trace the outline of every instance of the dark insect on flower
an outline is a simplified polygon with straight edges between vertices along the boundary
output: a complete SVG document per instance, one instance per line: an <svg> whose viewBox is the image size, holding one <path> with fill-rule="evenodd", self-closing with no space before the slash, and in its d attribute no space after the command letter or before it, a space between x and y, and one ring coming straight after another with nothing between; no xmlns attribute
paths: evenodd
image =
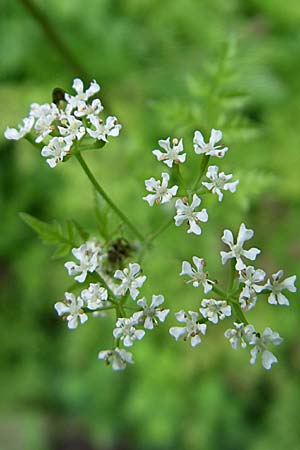
<svg viewBox="0 0 300 450"><path fill-rule="evenodd" d="M119 238L114 241L111 244L108 250L108 260L112 265L116 265L119 266L122 262L125 259L131 254L132 248L128 241L123 238Z"/></svg>
<svg viewBox="0 0 300 450"><path fill-rule="evenodd" d="M54 88L52 92L52 99L53 103L55 103L58 107L60 104L60 102L65 102L65 91L63 89L59 88Z"/></svg>

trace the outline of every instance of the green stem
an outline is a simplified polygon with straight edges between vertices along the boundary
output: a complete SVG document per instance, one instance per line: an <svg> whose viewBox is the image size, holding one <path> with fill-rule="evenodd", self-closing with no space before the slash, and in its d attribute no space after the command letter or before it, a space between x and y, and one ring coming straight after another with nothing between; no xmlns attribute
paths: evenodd
<svg viewBox="0 0 300 450"><path fill-rule="evenodd" d="M219 295L221 298L226 299L227 297L225 292L214 285L212 289L212 291Z"/></svg>
<svg viewBox="0 0 300 450"><path fill-rule="evenodd" d="M228 296L231 292L234 284L235 274L235 259L231 259L230 264L230 275L228 283L227 290Z"/></svg>
<svg viewBox="0 0 300 450"><path fill-rule="evenodd" d="M155 231L151 233L150 234L145 240L146 241L146 245L148 245L153 242L153 240L166 230L174 221L174 220L173 216L170 220L169 218L168 221L163 224Z"/></svg>
<svg viewBox="0 0 300 450"><path fill-rule="evenodd" d="M130 221L127 217L113 202L100 185L90 170L80 153L74 155L75 156L87 176L96 190L108 204L114 211L139 239L143 241L144 239L143 235L139 231Z"/></svg>
<svg viewBox="0 0 300 450"><path fill-rule="evenodd" d="M204 154L201 161L200 170L198 176L195 181L192 188L193 191L197 188L198 184L199 184L202 177L206 171L210 157L211 156L207 155Z"/></svg>

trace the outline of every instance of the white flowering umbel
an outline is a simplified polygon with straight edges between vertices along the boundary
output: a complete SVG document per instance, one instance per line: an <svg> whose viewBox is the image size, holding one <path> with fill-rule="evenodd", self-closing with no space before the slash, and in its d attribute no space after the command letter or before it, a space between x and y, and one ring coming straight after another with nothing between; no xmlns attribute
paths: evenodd
<svg viewBox="0 0 300 450"><path fill-rule="evenodd" d="M222 241L229 246L230 250L231 251L227 252L221 251L222 264L225 264L229 259L236 258L236 270L240 271L246 268L246 266L242 259L244 257L251 260L255 260L257 256L260 252L260 250L256 248L252 248L248 250L244 250L243 246L245 242L253 237L254 233L252 229L247 229L243 223L240 226L239 230L236 245L234 242L233 235L230 230L224 230L224 233L222 237Z"/></svg>
<svg viewBox="0 0 300 450"><path fill-rule="evenodd" d="M168 188L168 184L170 177L168 173L162 172L162 181L157 180L153 177L145 181L146 190L152 193L142 198L148 202L151 207L154 203L159 204L163 204L168 202L176 195L178 188L177 184L170 188Z"/></svg>
<svg viewBox="0 0 300 450"><path fill-rule="evenodd" d="M208 222L208 215L206 209L204 208L200 211L194 211L201 203L201 199L194 193L192 202L190 205L184 200L178 199L175 204L176 210L176 214L174 218L176 226L181 226L184 222L188 222L189 226L187 233L193 233L197 235L200 235L202 231L199 225L202 222Z"/></svg>
<svg viewBox="0 0 300 450"><path fill-rule="evenodd" d="M203 154L207 156L214 156L220 158L224 157L225 154L229 149L220 145L216 145L222 138L222 132L219 130L212 129L210 138L208 143L205 143L204 138L201 132L197 130L194 134L194 141L193 139L194 146L194 150L196 154Z"/></svg>
<svg viewBox="0 0 300 450"><path fill-rule="evenodd" d="M202 285L205 294L212 290L214 282L208 279L208 275L207 272L204 272L205 262L203 258L198 258L197 256L193 256L192 258L195 268L187 261L183 261L182 266L182 270L179 276L184 276L186 275L192 279L185 282L187 283L192 283L195 288L196 288Z"/></svg>
<svg viewBox="0 0 300 450"><path fill-rule="evenodd" d="M209 166L206 174L207 178L211 180L210 182L202 182L202 186L203 185L214 194L218 194L218 200L222 202L223 194L222 190L229 191L233 193L236 191L239 180L233 182L229 182L233 176L232 174L225 175L225 173L223 172L218 173L218 166Z"/></svg>
<svg viewBox="0 0 300 450"><path fill-rule="evenodd" d="M115 293L116 296L123 296L129 291L131 297L134 301L136 299L139 293L139 289L141 288L145 281L147 277L144 275L139 275L141 271L141 266L137 263L130 263L128 268L123 269L125 270L117 270L114 275L114 278L121 280L121 285L116 288Z"/></svg>
<svg viewBox="0 0 300 450"><path fill-rule="evenodd" d="M194 137L184 150L183 139L159 139L160 148L152 151L159 164L163 161L165 169L159 180L152 176L144 181L147 193L143 198L150 206L168 203L166 208L152 208L155 212L159 209L158 218L168 214L167 221L152 229L152 225L157 223L157 218L150 219L149 227L145 223L138 224L127 216L126 205L130 216L131 212L125 199L121 208L117 206L95 177L84 159L83 152L102 148L113 137L119 136L121 127L115 115L103 116L103 106L98 94L101 86L94 80L86 87L78 77L73 80L73 93L67 93L59 88L54 89L52 96L53 102L44 104L32 103L27 116L17 128L7 128L4 135L7 140L27 139L41 154L51 169L59 165L63 171L66 162L74 158L89 180L95 193L95 228L101 236L101 245L97 238L89 238L90 232L75 220L69 219L62 224L48 224L23 213L22 218L35 230L46 243L56 245L56 256L62 256L71 251L75 261L66 262L65 267L74 280L65 296L65 301L55 303L55 311L66 320L68 328L73 329L88 320L88 314L97 320L105 320L111 313L110 323L114 323L110 335L112 341L107 350L99 351L98 358L111 365L113 370L124 370L128 364L133 364L133 355L125 349L145 337L145 330L153 330L165 323L170 311L163 295L152 295L148 303L142 291L146 276L142 274L141 262L154 246L154 240L169 227L187 224L187 234L194 234L195 253L203 247L201 224L208 221L209 192L217 196L220 203L226 191L235 193L239 180L232 181L232 174L226 174L217 165L209 165L211 157L223 158L229 149L221 144L222 131L213 128L207 143L200 130L194 131ZM221 251L222 265L231 260L230 267L226 267L226 288L221 287L223 283L209 275L204 270L205 260L194 255L191 262L187 261L188 255L176 255L161 279L169 279L174 288L171 268L179 274L181 261L181 275L188 279L182 285L192 284L195 289L189 290L189 294L196 294L193 300L181 295L183 307L175 316L180 326L171 326L169 334L177 340L189 340L192 347L197 347L208 328L225 319L232 322L225 334L233 349L250 347L251 351L251 364L255 363L257 356L261 353L263 367L268 370L278 360L269 350L269 344L279 345L283 339L267 326L261 335L247 319L248 312L261 302L257 301L260 295L267 297L270 304L290 305L285 291L295 292L296 275L284 279L282 269L267 279L267 283L263 285L266 275L263 270L246 265L246 260L254 261L260 252L258 248L243 249L245 244L255 233L241 223L236 242L231 231L226 228L221 240L229 247L229 251ZM165 248L155 253L167 262L170 258ZM163 266L155 258L148 257L149 262L163 270ZM120 181L122 187L126 180L117 180L111 167L111 182ZM107 166L99 161L94 163L100 171ZM222 217L226 221L231 212L230 207ZM98 151L98 158L105 157L106 152ZM145 154L144 167L149 167ZM99 326L99 330L105 332L106 327ZM79 195L74 186L74 197ZM177 242L173 239L172 244L177 248ZM188 306L190 301L194 301L194 306ZM210 299L202 298L209 293ZM188 152L192 153L191 158L187 158ZM201 114L202 119L208 115Z"/></svg>
<svg viewBox="0 0 300 450"><path fill-rule="evenodd" d="M199 323L200 316L197 312L191 311L185 312L183 309L175 314L177 321L185 324L185 326L179 327L171 327L169 331L171 336L173 336L176 340L176 341L182 337L186 340L189 339L191 340L191 346L194 347L201 343L201 339L200 334L205 335L207 327L206 323Z"/></svg>
<svg viewBox="0 0 300 450"><path fill-rule="evenodd" d="M279 270L278 272L272 275L272 280L269 279L267 283L264 288L267 290L271 291L267 301L271 304L276 305L278 304L281 305L289 306L289 301L286 296L281 292L284 290L291 292L296 292L295 282L296 280L296 275L283 279L283 271Z"/></svg>
<svg viewBox="0 0 300 450"><path fill-rule="evenodd" d="M85 91L83 83L78 77L72 82L76 95L64 94L64 99L60 100L57 105L54 103L48 103L40 105L34 102L31 106L28 117L23 120L23 124L18 126L18 129L11 128L7 128L4 134L7 139L19 140L24 137L38 144L42 144L41 155L46 158L48 165L52 168L56 167L59 162L66 161L66 157L77 155L81 148L88 149L93 149L101 146L108 142L108 137L118 137L121 127L115 116L109 116L106 118L99 117L103 109L100 99L92 98L100 91L100 85L94 80Z"/></svg>
<svg viewBox="0 0 300 450"><path fill-rule="evenodd" d="M165 152L161 152L160 150L156 149L152 152L157 158L158 160L163 162L170 168L172 168L173 164L177 164L184 163L186 159L186 153L182 153L183 151L183 140L175 138L172 141L172 146L170 142L170 137L166 138L168 139L163 140L159 140L159 145Z"/></svg>
<svg viewBox="0 0 300 450"><path fill-rule="evenodd" d="M86 322L88 318L83 309L84 302L80 297L76 298L74 294L66 292L65 295L65 302L57 302L54 306L59 316L63 316L66 318L68 327L69 329L73 329L77 328L79 322L82 324Z"/></svg>

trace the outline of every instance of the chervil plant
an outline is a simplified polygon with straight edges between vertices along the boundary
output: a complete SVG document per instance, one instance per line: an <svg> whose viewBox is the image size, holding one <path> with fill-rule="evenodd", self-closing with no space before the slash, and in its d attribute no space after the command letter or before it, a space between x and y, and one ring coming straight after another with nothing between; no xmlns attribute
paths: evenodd
<svg viewBox="0 0 300 450"><path fill-rule="evenodd" d="M134 362L131 350L150 332L163 324L170 313L171 301L155 291L148 300L142 292L147 279L141 267L143 253L152 251L150 245L159 232L144 236L142 228L131 221L123 211L114 203L95 178L83 158L83 152L109 145L110 140L118 137L122 127L115 116L103 117L103 107L100 99L95 97L100 92L100 86L94 80L86 90L80 78L73 81L73 95L58 89L54 90L53 102L40 105L32 103L28 116L17 129L6 128L5 137L13 140L26 139L39 149L42 156L51 169L63 164L71 158L76 158L97 193L131 233L134 238L131 243L124 239L103 238L91 235L75 221L67 221L65 228L56 223L47 224L26 214L21 216L46 242L58 245L57 255L64 256L72 252L64 266L74 283L62 300L55 303L54 307L58 315L65 319L67 327L71 330L87 324L91 317L99 317L102 321L110 313L115 313L115 323L111 331L112 339L111 349L102 349L97 356L116 370L122 370ZM283 340L278 333L267 327L261 332L248 322L247 313L256 306L259 298L273 305L290 305L286 293L295 291L296 275L285 278L282 270L268 277L263 269L254 267L253 263L261 252L258 248L248 246L255 233L242 222L234 233L225 228L222 238L224 249L220 253L222 265L230 264L230 272L226 290L206 268L205 255L194 255L191 261L182 261L182 271L176 276L181 276L199 298L196 310L174 312L176 321L168 332L173 338L188 341L193 348L199 346L213 327L224 321L232 323L224 334L233 349L250 348L250 364L254 364L260 354L263 367L269 370L278 359L269 349L281 344ZM206 195L216 195L220 203L224 196L235 192L239 183L231 174L226 175L216 164L224 158L230 149L222 144L222 130L212 129L209 137L205 138L200 130L195 130L193 141L188 144L185 151L183 138L168 138L159 140L159 149L154 149L153 153L161 170L159 180L152 176L145 180L145 195L141 185L141 198L155 209L169 202L172 214L167 223L161 226L159 233L171 225L181 227L183 235L196 234L200 240L205 235L210 212L202 206ZM196 178L189 186L180 171L181 165L188 165L191 150L198 156L200 169L189 168Z"/></svg>

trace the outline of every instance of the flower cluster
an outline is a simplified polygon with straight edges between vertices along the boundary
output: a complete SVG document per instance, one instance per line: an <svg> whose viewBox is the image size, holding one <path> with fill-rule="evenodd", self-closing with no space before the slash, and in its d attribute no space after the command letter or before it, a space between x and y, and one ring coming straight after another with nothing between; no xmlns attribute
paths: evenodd
<svg viewBox="0 0 300 450"><path fill-rule="evenodd" d="M175 225L180 226L184 223L188 224L187 234L193 233L199 236L202 232L200 224L208 221L208 214L205 208L198 210L202 200L197 194L198 190L194 190L194 192L188 191L186 196L177 199L175 203L176 213L174 217ZM153 177L145 181L146 190L152 193L142 198L152 207L154 203L161 204L169 202L176 196L179 189L177 184L168 189L168 183L171 176L164 171L161 175L162 183ZM186 161L186 152L184 154L183 139L174 138L171 143L170 136L167 139L159 140L159 144L163 151L156 149L152 152L156 157L158 161L162 161L174 173L174 169ZM223 172L218 173L220 169L216 166L208 166L206 176L210 181L200 183L214 194L217 194L220 202L223 198L223 191L235 192L239 181L229 182L233 176L232 174L227 175ZM194 150L197 155L201 154L208 158L212 156L222 158L229 148L217 144L222 138L222 132L219 130L212 129L209 143L205 143L202 133L198 129L194 134Z"/></svg>
<svg viewBox="0 0 300 450"><path fill-rule="evenodd" d="M23 119L23 124L19 125L17 129L11 128L7 128L4 134L7 139L18 140L24 137L31 139L38 144L44 144L41 150L41 154L46 160L50 167L53 168L60 162L64 161L66 157L80 151L80 147L85 146L90 146L95 141L103 144L107 142L109 136L115 137L119 135L121 127L116 117L110 115L105 119L101 118L100 113L104 110L100 98L94 98L96 94L100 91L100 86L96 81L92 81L89 87L85 91L83 83L78 77L73 82L74 96L64 92L61 89L61 98L51 103L40 104L36 103L32 104L27 118Z"/></svg>
<svg viewBox="0 0 300 450"><path fill-rule="evenodd" d="M278 361L275 355L268 350L270 344L277 346L281 344L283 340L278 333L273 331L268 327L261 333L257 332L254 325L248 323L244 313L255 307L259 295L266 295L269 304L276 305L289 305L289 301L282 291L296 292L295 282L296 275L283 279L283 270L276 272L264 285L266 274L262 269L256 269L252 266L246 266L244 259L255 260L261 250L254 248L247 250L243 248L245 242L252 238L254 234L253 230L249 229L242 223L239 229L236 245L231 230L225 230L221 240L231 248L229 252L220 251L222 265L232 258L231 274L232 282L226 292L221 290L213 281L209 280L208 273L204 272L205 261L197 256L192 257L195 268L187 261L183 261L180 275L189 277L186 283L190 283L197 288L202 287L204 294L214 292L217 298L203 299L198 307L198 312L181 310L174 315L179 322L186 324L182 327L170 327L170 334L177 340L183 336L185 340L190 339L193 347L201 343L200 334L206 334L208 322L215 324L222 320L233 316L233 328L227 329L225 335L234 350L250 346L251 364L255 363L258 355L261 354L263 367L268 370Z"/></svg>
<svg viewBox="0 0 300 450"><path fill-rule="evenodd" d="M54 305L58 315L66 319L69 329L75 329L80 324L87 322L89 314L103 317L107 311L115 310L118 316L112 334L114 340L112 349L100 351L98 357L105 360L108 365L111 361L113 370L122 370L129 364L133 364L133 354L120 347L122 344L125 348L132 347L136 340L140 340L144 337L146 330L152 330L165 320L170 310L161 307L165 298L161 295L153 295L149 305L145 297L138 298L142 287L147 277L141 274L141 266L137 263L131 263L122 270L118 268L112 275L108 275L108 254L104 246L100 245L95 237L85 242L78 248L73 248L72 253L79 263L71 261L65 263L69 276L74 276L75 281L82 285L86 284L87 288L83 289L77 297L72 293L65 292L65 302L58 302ZM125 302L129 296L135 303L135 307L126 307ZM131 315L127 317L128 308ZM93 280L99 282L89 282Z"/></svg>
<svg viewBox="0 0 300 450"><path fill-rule="evenodd" d="M114 233L100 243L97 238L86 239L89 233L79 233L85 242L79 246L71 241L73 260L65 262L65 267L69 275L76 281L64 296L64 300L56 303L54 307L58 315L65 319L68 328L73 330L95 317L105 318L107 314L113 313L115 320L111 333L112 343L111 348L99 351L98 358L111 365L113 370L124 370L128 364L133 364L133 353L128 351L149 332L166 321L171 309L164 308L164 296L153 294L149 300L141 293L147 278L143 273L140 264L144 253L150 249L152 241L161 232L153 231L146 237L114 203L95 180L82 157L82 151L103 146L110 136L115 137L119 135L121 126L113 115L104 119L100 118L103 108L100 98L96 97L101 88L94 80L86 90L82 81L76 77L73 82L74 95L66 93L60 89L54 89L52 103L32 104L28 115L17 129L6 128L5 138L15 140L25 138L39 148L51 168L75 155L97 192L120 219L124 228L128 228L138 241L136 248L123 238L113 241ZM254 364L260 354L263 367L268 370L279 360L269 349L270 345L279 346L284 340L268 326L260 333L246 318L247 313L257 305L260 298L271 305L290 305L286 293L295 291L296 275L285 278L282 269L268 277L265 271L248 263L255 261L261 250L255 247L247 248L247 242L254 237L254 232L242 223L235 238L231 230L225 229L221 239L228 248L220 252L222 265L230 261L230 271L226 289L205 270L206 264L205 259L193 255L192 262L182 261L180 274L186 286L192 285L192 293L198 292L196 307L178 310L174 315L180 325L170 327L169 334L176 340L189 341L192 347L197 347L202 341L203 336L221 322L231 321L233 325L224 332L233 350L250 348L250 363ZM194 181L184 179L180 171L188 156L184 149L183 139L170 138L159 140L160 149L153 150L153 155L165 165L158 179L151 177L145 180L145 187L148 194L142 198L151 206L169 204L174 206L172 216L166 226L175 222L175 226L187 225L187 234L202 235L202 226L209 218L207 209L200 206L205 202L205 194L213 194L220 203L226 191L234 193L239 183L231 174L226 174L215 165L209 165L210 158L223 158L229 150L221 142L223 133L219 130L212 129L207 143L199 129L194 132L193 149L200 164ZM63 240L63 244L70 243L70 238ZM189 170L189 179L194 170ZM53 232L49 241L53 242Z"/></svg>

